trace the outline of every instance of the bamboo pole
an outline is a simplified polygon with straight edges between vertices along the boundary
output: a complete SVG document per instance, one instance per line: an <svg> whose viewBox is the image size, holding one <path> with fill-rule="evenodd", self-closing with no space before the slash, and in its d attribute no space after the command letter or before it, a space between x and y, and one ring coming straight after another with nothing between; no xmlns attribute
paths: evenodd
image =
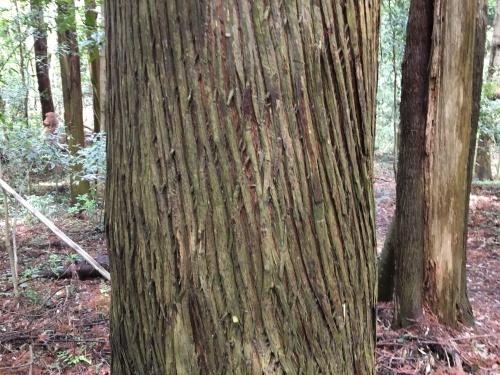
<svg viewBox="0 0 500 375"><path fill-rule="evenodd" d="M36 217L50 229L62 240L70 247L77 252L80 256L97 270L102 276L108 280L110 280L110 273L106 270L89 254L73 241L59 229L47 218L37 210L24 199L9 186L4 180L0 179L0 186L14 198L18 201L30 212Z"/></svg>

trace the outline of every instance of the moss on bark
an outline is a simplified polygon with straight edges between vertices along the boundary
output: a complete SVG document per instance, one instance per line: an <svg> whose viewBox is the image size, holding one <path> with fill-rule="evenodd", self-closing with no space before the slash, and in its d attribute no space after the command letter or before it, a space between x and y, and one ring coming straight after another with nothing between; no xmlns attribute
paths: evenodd
<svg viewBox="0 0 500 375"><path fill-rule="evenodd" d="M295 1L277 2L188 0L184 1L131 2L107 1L106 15L109 99L107 103L108 161L106 228L110 252L112 280L111 333L113 372L122 374L207 373L317 373L350 374L374 373L375 295L376 278L374 204L372 184L379 1Z"/></svg>

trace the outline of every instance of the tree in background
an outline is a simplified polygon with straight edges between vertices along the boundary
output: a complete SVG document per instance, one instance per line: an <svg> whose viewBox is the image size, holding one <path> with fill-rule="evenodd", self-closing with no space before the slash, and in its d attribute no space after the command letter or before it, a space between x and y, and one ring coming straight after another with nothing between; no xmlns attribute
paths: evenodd
<svg viewBox="0 0 500 375"><path fill-rule="evenodd" d="M47 42L47 26L44 20L44 12L45 0L30 0L30 7L31 5L34 44L35 61L36 71L42 116L42 121L45 120L46 113L55 113L55 109L53 99L50 79Z"/></svg>
<svg viewBox="0 0 500 375"><path fill-rule="evenodd" d="M463 311L459 317L463 322L470 325L474 324L472 308L468 297L467 286L467 275L466 271L467 259L467 248L469 209L469 203L473 177L475 152L478 135L481 101L482 103L483 71L484 66L486 43L486 33L488 22L488 0L477 0L476 27L474 44L473 67L472 106L469 152L467 167L466 207L464 221L466 223L463 235L462 248L460 250L464 255L464 259L462 262L460 293L461 291L461 300L460 305Z"/></svg>
<svg viewBox="0 0 500 375"><path fill-rule="evenodd" d="M408 16L409 0L388 0L382 2L381 11L381 23L380 36L381 42L379 50L379 77L377 97L378 97L377 110L377 126L378 150L384 152L393 151L394 160L397 160L397 155L399 132L399 109L401 90L401 66L403 58L406 35L406 27ZM393 169L396 170L396 162Z"/></svg>
<svg viewBox="0 0 500 375"><path fill-rule="evenodd" d="M19 69L23 90L23 97L22 104L19 111L22 115L23 122L27 125L29 121L29 108L28 100L29 102L28 86L29 88L27 71L28 67L26 61L26 53L25 44L26 34L22 27L21 20L22 8L21 10L22 5L16 0L14 0L14 5L17 15L14 20L15 22L17 31L16 36L18 42L19 60Z"/></svg>
<svg viewBox="0 0 500 375"><path fill-rule="evenodd" d="M101 93L100 84L100 49L99 47L100 39L98 23L98 13L96 9L96 0L85 0L85 18L86 34L88 43L88 56L90 76L92 87L94 128L94 132L101 132L101 110L100 91Z"/></svg>
<svg viewBox="0 0 500 375"><path fill-rule="evenodd" d="M467 165L467 174L466 207L469 206L469 198L472 180L472 175L476 145L479 111L481 98L482 76L485 49L486 27L488 12L488 5L486 1L478 0L477 16L475 36L472 106L469 158ZM389 301L393 299L394 285L394 265L395 237L394 233L395 227L394 219L388 230L384 247L380 256L378 264L379 273L378 290L378 295L379 301ZM467 282L465 269L466 265L465 256L462 265L462 280L460 290L462 294L461 301L461 305L466 313L462 313L460 319L469 324L473 324L472 313L467 295ZM464 238L462 251L466 255L467 226L463 232ZM402 283L412 278L406 277L401 280ZM481 113L484 112L484 103L481 103ZM407 101L411 108L412 101ZM468 209L466 209L464 214L468 215ZM467 223L467 217L465 217L463 222ZM421 246L415 246L416 250ZM408 228L413 228L410 224ZM411 72L412 68L407 70Z"/></svg>
<svg viewBox="0 0 500 375"><path fill-rule="evenodd" d="M434 4L435 0L412 0L410 5L406 41L405 55L402 67L401 126L396 193L396 207L393 232L395 244L395 320L399 319L398 324L406 325L407 319L418 319L422 317L422 300L424 272L424 207L425 203L423 174L425 162L425 142L427 115L429 102L429 72L431 57Z"/></svg>
<svg viewBox="0 0 500 375"><path fill-rule="evenodd" d="M56 0L58 11L57 19L59 52L59 58L61 70L61 77L64 106L64 118L66 129L68 136L68 149L71 154L76 157L79 149L84 146L84 132L82 98L82 91L80 71L80 59L76 31L75 7L73 0ZM89 193L89 185L88 181L72 177L82 170L81 164L75 163L72 166L72 172L70 180L71 190L71 202L75 205L78 196Z"/></svg>
<svg viewBox="0 0 500 375"><path fill-rule="evenodd" d="M376 92L379 1L294 1L265 3L253 1L166 1L154 3L112 0L106 2L107 63L109 96L107 103L108 157L106 228L112 270L111 341L113 374L214 373L297 373L374 374L374 347L376 316L375 221L372 183Z"/></svg>
<svg viewBox="0 0 500 375"><path fill-rule="evenodd" d="M493 22L493 33L490 54L487 76L487 84L485 92L488 101L496 101L500 96L499 72L500 68L500 0L497 0L496 3ZM495 134L494 126L499 124L486 124L481 127L477 143L476 160L475 171L478 180L493 180L491 153L491 147Z"/></svg>
<svg viewBox="0 0 500 375"><path fill-rule="evenodd" d="M467 226L468 196L467 167L471 137L471 122L462 119L471 119L472 111L473 54L475 30L476 0L470 0L454 4L437 0L412 0L407 31L407 42L403 67L401 113L401 140L398 167L396 209L393 238L395 257L395 324L405 326L423 317L423 305L428 306L439 318L442 323L453 326L460 320L468 322L472 321L472 312L467 297L464 272L466 259L465 244Z"/></svg>

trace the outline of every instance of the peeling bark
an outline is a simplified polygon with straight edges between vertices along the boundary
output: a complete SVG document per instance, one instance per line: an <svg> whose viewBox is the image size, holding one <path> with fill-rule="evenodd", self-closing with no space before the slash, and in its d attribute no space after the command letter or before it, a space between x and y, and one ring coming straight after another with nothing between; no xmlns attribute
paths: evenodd
<svg viewBox="0 0 500 375"><path fill-rule="evenodd" d="M473 61L476 7L476 0L454 3L438 0L414 0L411 5L407 44L403 69L403 94L401 107L402 131L397 187L395 235L396 265L395 326L405 326L423 318L423 306L430 308L445 325L456 326L458 319L468 320L471 315L470 304L467 299L465 271L468 198L468 168L471 137ZM412 26L412 10L422 9L425 2L425 24L414 17ZM434 18L429 21L429 14Z"/></svg>
<svg viewBox="0 0 500 375"><path fill-rule="evenodd" d="M426 276L424 285L427 304L436 314L442 323L455 327L463 310L462 277L463 266L466 260L465 253L466 245L464 237L467 227L467 170L471 130L472 98L472 80L476 7L476 0L453 4L449 2L437 1L434 15L435 35L433 55L430 76L430 106L427 119L426 152L427 157L424 175L426 190L426 200L425 215L427 225L425 234Z"/></svg>
<svg viewBox="0 0 500 375"><path fill-rule="evenodd" d="M108 153L106 223L112 277L111 336L113 374L217 373L242 374L316 373L347 374L374 374L376 279L373 168L379 8L378 0L260 2L247 0L201 1L197 0L136 2L112 0L106 2L107 62L107 99Z"/></svg>

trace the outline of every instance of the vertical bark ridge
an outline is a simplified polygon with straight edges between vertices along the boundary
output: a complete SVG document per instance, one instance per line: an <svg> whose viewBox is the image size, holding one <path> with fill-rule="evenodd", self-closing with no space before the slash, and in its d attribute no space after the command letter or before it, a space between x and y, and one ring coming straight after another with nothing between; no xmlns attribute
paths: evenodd
<svg viewBox="0 0 500 375"><path fill-rule="evenodd" d="M476 1L472 0L458 5L451 5L441 1L436 1L435 23L437 36L434 41L431 71L432 83L429 94L428 130L426 136L426 150L427 158L424 172L426 201L425 212L428 225L425 232L426 272L425 276L426 302L445 324L456 326L462 307L462 295L461 289L463 264L465 257L464 233L466 229L467 189L467 164L469 155L470 133L470 120L463 122L463 118L470 118L472 111L472 78Z"/></svg>
<svg viewBox="0 0 500 375"><path fill-rule="evenodd" d="M433 0L416 0L411 2L407 27L407 37L402 71L401 122L401 139L398 162L398 181L396 194L395 235L395 266L396 270L395 287L395 325L405 326L423 317L422 303L423 299L422 293L424 266L424 227L425 223L424 200L424 180L423 176L425 159L426 125L427 113L432 100L427 98L433 82L429 77L429 66L432 55L431 51L433 44L433 16L437 1Z"/></svg>
<svg viewBox="0 0 500 375"><path fill-rule="evenodd" d="M84 146L83 113L82 94L80 70L80 61L78 45L76 34L75 5L73 1L63 2L57 1L57 22L60 26L57 32L58 44L61 50L59 56L64 107L64 120L68 136L68 150L75 157L79 148ZM76 163L72 165L70 177L71 199L72 204L77 204L77 197L89 193L89 182L73 176L82 172L82 165Z"/></svg>
<svg viewBox="0 0 500 375"><path fill-rule="evenodd" d="M299 1L279 4L242 0L213 2L183 1L152 1L140 5L117 0L117 16L106 25L113 30L123 17L130 24L114 42L119 48L109 48L109 65L117 64L125 73L119 95L110 95L108 111L116 114L115 122L125 122L123 133L110 124L109 142L117 142L116 154L110 154L110 162L121 167L108 169L110 181L122 183L122 189L109 192L108 230L112 252L114 283L126 283L128 295L113 294L112 334L120 337L113 342L141 341L142 345L135 359L135 370L149 368L150 373L159 373L166 367L189 373L210 372L287 373L305 372L354 373L373 371L373 336L364 336L373 330L375 244L373 214L373 194L371 186L374 111L368 108L374 101L374 60L365 67L361 55L376 54L376 38L370 42L355 19L361 8L356 2L318 4ZM126 323L125 328L118 327L119 316L133 316L140 328ZM356 35L355 53L350 39L342 36L346 27ZM122 297L126 303L144 304L142 311L123 308ZM119 100L128 100L126 113L118 113ZM126 358L125 349L116 348L116 358ZM133 276L126 273L134 263L140 265ZM330 23L331 34L323 35L323 25ZM116 72L110 71L109 81L117 82ZM164 16L162 23L148 9ZM373 2L372 12L378 11L378 2ZM364 358L353 355L360 348Z"/></svg>

